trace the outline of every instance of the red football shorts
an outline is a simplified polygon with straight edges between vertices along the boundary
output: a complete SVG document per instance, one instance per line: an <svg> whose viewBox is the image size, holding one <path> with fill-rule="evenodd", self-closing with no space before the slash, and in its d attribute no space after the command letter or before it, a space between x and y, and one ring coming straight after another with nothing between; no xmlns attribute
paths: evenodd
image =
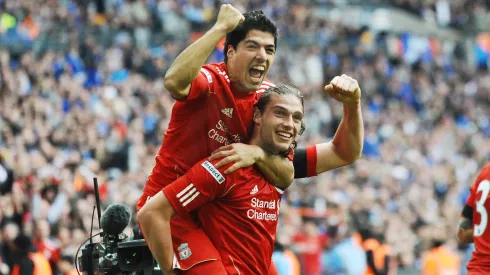
<svg viewBox="0 0 490 275"><path fill-rule="evenodd" d="M196 223L191 216L174 216L171 221L171 229L173 246L176 257L182 271L178 274L212 274L207 271L213 270L213 274L227 274L222 263L219 253L204 232ZM150 196L143 194L136 205L138 211L142 208ZM210 263L201 265L201 263L209 262L212 261L215 263ZM200 270L203 273L194 273ZM206 269L206 273L202 271Z"/></svg>

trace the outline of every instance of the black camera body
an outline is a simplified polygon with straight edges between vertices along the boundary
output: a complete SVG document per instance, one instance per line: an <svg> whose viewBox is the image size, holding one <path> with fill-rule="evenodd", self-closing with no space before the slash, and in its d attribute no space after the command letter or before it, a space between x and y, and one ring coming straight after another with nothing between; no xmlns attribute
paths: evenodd
<svg viewBox="0 0 490 275"><path fill-rule="evenodd" d="M143 239L137 240L128 240L128 237L122 233L117 236L109 235L105 235L102 242L87 244L82 250L82 255L78 258L79 266L79 270L85 274L89 275L96 274L112 274L116 275L131 274L138 274L149 275L153 272L155 265L153 257L146 243Z"/></svg>
<svg viewBox="0 0 490 275"><path fill-rule="evenodd" d="M103 274L114 275L137 275L151 275L154 271L160 274L162 273L146 243L138 229L133 231L135 238L130 240L127 235L123 233L124 229L128 226L131 218L131 211L128 206L121 204L114 204L109 206L101 218L101 214L97 178L94 178L94 187L99 226L104 231L92 236L93 223L95 212L95 205L92 214L92 222L90 236L85 242L90 241L86 246L81 245L82 253L78 258L78 250L75 256L75 263L77 270L87 275ZM102 236L102 241L98 243L93 243L93 237L98 235Z"/></svg>

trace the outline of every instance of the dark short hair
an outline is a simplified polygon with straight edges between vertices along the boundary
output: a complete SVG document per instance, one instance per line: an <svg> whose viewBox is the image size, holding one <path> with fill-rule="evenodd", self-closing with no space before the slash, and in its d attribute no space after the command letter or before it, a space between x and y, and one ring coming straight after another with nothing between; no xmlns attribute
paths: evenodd
<svg viewBox="0 0 490 275"><path fill-rule="evenodd" d="M18 253L19 251L20 255L25 256L30 252L34 250L33 244L31 239L32 238L28 236L23 234L21 234L14 240L14 244L18 250Z"/></svg>
<svg viewBox="0 0 490 275"><path fill-rule="evenodd" d="M302 94L298 88L291 84L282 84L282 85L274 87L268 89L263 92L258 101L253 107L256 108L261 112L259 113L264 113L267 106L270 102L272 95L277 95L281 96L286 95L292 95L296 97L300 100L302 107L304 113L304 98ZM296 141L294 141L291 146L289 150L280 153L281 155L286 156L290 153L291 150L295 149L297 145ZM297 135L302 135L306 127L304 120L302 120L300 129Z"/></svg>
<svg viewBox="0 0 490 275"><path fill-rule="evenodd" d="M224 54L224 61L227 62L228 58L227 59L228 46L230 45L236 50L238 45L246 36L251 30L257 30L273 34L275 48L277 48L277 41L278 33L277 26L266 16L262 10L256 10L250 12L244 13L245 20L241 23L232 31L227 34L223 50Z"/></svg>

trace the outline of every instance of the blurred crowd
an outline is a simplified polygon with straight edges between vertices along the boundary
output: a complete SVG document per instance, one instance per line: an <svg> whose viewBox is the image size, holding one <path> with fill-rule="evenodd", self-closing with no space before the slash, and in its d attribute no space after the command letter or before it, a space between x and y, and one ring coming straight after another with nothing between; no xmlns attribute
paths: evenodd
<svg viewBox="0 0 490 275"><path fill-rule="evenodd" d="M458 245L455 238L457 223L471 184L482 166L490 158L490 77L485 61L470 66L460 44L429 38L412 37L408 34L377 33L366 27L353 30L328 19L311 16L315 5L301 1L280 0L232 1L242 11L261 8L276 21L281 33L275 62L268 76L275 82L291 82L301 88L306 98L307 130L300 140L302 146L325 142L332 138L342 116L342 106L321 92L323 85L337 75L345 73L357 79L361 87L365 133L364 156L353 165L309 179L297 180L283 197L275 257L279 270L301 270L301 274L360 274L351 267L366 267L365 251L374 240L390 258L392 273L423 269L425 260L434 247L442 247L458 259L457 264L462 273L471 247ZM95 203L92 179L97 176L103 208L112 203L124 203L133 207L140 195L167 127L174 99L165 91L162 77L177 55L212 25L221 1L202 0L106 0L105 6L78 0L0 1L0 274L7 274L17 260L18 251L34 248L49 261L56 274L74 274L74 254L90 232L92 208ZM208 61L220 62L223 56L221 43ZM474 3L472 7L488 11L486 1L461 1ZM432 2L436 4L446 1L397 1L400 5ZM458 23L463 11L457 8L457 15L450 15L451 22ZM317 1L325 5L334 5L329 1Z"/></svg>

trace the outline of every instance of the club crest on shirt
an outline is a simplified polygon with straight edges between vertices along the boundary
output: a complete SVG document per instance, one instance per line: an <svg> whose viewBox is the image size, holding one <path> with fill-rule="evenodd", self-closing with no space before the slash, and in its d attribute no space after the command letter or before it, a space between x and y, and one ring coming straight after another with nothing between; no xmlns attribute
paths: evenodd
<svg viewBox="0 0 490 275"><path fill-rule="evenodd" d="M184 260L188 258L192 255L192 253L187 243L183 243L178 247L178 251L180 260Z"/></svg>

